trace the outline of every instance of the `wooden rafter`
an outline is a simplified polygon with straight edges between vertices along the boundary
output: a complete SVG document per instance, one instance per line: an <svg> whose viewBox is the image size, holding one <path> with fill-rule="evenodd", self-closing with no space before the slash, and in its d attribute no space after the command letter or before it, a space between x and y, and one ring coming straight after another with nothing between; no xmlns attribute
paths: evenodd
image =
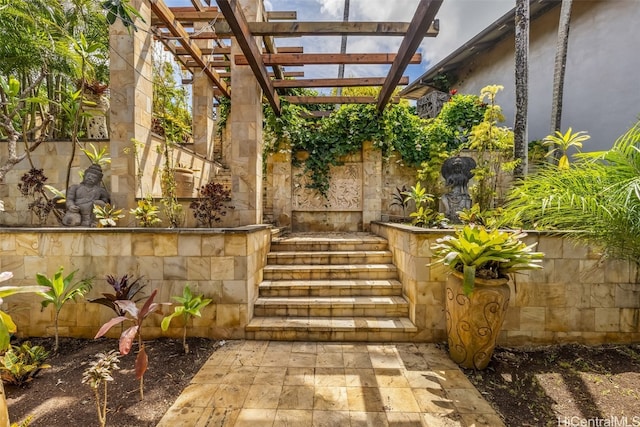
<svg viewBox="0 0 640 427"><path fill-rule="evenodd" d="M283 96L282 98L288 102L294 104L375 104L377 101L375 97L371 96Z"/></svg>
<svg viewBox="0 0 640 427"><path fill-rule="evenodd" d="M290 80L274 81L273 84L275 88L314 88L335 87L382 86L387 78L383 77L364 77L362 78L338 78L316 79L310 79L300 80L302 79ZM399 80L399 85L407 85L410 79L406 76Z"/></svg>
<svg viewBox="0 0 640 427"><path fill-rule="evenodd" d="M184 28L179 21L175 20L173 14L162 0L149 0L151 5L152 12L159 18L164 21L170 33L174 36L179 38L178 40L182 47L189 51L192 57L203 71L207 75L214 85L218 87L224 96L230 97L230 91L227 85L214 70L208 67L202 58L201 52L198 46L190 40Z"/></svg>
<svg viewBox="0 0 640 427"><path fill-rule="evenodd" d="M232 28L236 41L244 54L249 60L249 64L255 76L275 114L281 115L280 101L270 79L261 55L261 50L255 42L241 7L236 0L217 0L218 6L224 15L230 27Z"/></svg>
<svg viewBox="0 0 640 427"><path fill-rule="evenodd" d="M248 22L248 29L252 35L259 36L270 35L274 37L324 36L350 35L355 36L359 35L368 36L403 36L408 32L410 23L400 22L336 22L322 21L318 22L306 21L297 21L293 22ZM228 22L218 21L213 24L214 32L204 32L191 36L195 39L220 38L231 38L234 34ZM439 22L435 19L427 31L421 35L428 37L438 36Z"/></svg>
<svg viewBox="0 0 640 427"><path fill-rule="evenodd" d="M216 46L212 48L200 48L202 55L229 55L231 52L231 48L227 46L224 47ZM279 47L278 50L279 53L303 53L304 51L302 46L295 46L293 47ZM175 47L166 49L172 52L172 54L185 56L190 54L187 50L181 47Z"/></svg>
<svg viewBox="0 0 640 427"><path fill-rule="evenodd" d="M382 111L388 102L400 79L415 52L422 41L425 33L433 21L443 1L444 0L421 0L416 9L413 19L401 44L396 58L387 76L387 80L382 87L378 98L377 107L379 111Z"/></svg>
<svg viewBox="0 0 640 427"><path fill-rule="evenodd" d="M216 20L221 22L225 22L225 18L217 7L202 7L201 9L188 7L171 7L169 8L174 15L174 17L182 23L207 22ZM279 20L293 20L297 19L297 12L293 11L266 11L265 15L266 21ZM151 26L164 26L165 22L152 16ZM195 2L199 0L191 0Z"/></svg>
<svg viewBox="0 0 640 427"><path fill-rule="evenodd" d="M262 60L266 66L277 65L287 65L291 66L310 65L345 64L391 64L398 59L396 54L375 53L361 54L356 53L338 54L329 53L325 54L318 53L310 54L286 54L262 54ZM235 65L247 65L250 59L245 56L239 55L235 55L234 59ZM416 54L408 58L410 63L419 64L422 58L420 54Z"/></svg>

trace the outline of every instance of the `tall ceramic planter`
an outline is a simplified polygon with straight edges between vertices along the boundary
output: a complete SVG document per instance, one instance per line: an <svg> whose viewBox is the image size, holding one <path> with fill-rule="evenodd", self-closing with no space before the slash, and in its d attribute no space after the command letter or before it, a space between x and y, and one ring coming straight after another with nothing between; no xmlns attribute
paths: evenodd
<svg viewBox="0 0 640 427"><path fill-rule="evenodd" d="M510 290L508 284L508 279L485 280L476 278L473 291L468 297L463 291L461 275L454 273L449 276L446 289L446 322L448 342L450 357L463 368L483 369L488 365L494 350L498 334L501 329L510 298Z"/></svg>

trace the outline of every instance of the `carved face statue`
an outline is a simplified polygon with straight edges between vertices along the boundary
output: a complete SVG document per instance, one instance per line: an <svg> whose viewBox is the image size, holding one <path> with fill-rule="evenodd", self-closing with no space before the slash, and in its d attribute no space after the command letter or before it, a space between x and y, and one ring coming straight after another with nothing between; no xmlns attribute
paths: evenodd
<svg viewBox="0 0 640 427"><path fill-rule="evenodd" d="M98 184L102 178L101 175L93 171L89 170L87 170L84 176L83 183L88 184L86 185L94 186Z"/></svg>

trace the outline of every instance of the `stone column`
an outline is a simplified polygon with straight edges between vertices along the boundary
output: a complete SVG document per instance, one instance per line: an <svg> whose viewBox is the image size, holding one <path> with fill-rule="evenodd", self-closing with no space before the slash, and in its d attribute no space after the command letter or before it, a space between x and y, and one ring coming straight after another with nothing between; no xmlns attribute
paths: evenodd
<svg viewBox="0 0 640 427"><path fill-rule="evenodd" d="M369 231L371 221L381 220L382 211L382 155L381 150L375 148L371 142L364 142L362 150L363 172L363 198L362 202L363 210L362 214L363 218L363 227L364 231Z"/></svg>
<svg viewBox="0 0 640 427"><path fill-rule="evenodd" d="M110 190L112 202L119 208L129 209L136 207L135 196L142 196L136 193L136 167L133 154L124 152L124 148L132 148L131 140L135 139L146 144L150 142L153 88L152 81L152 37L149 30L151 19L151 8L146 0L131 0L131 6L139 11L144 20L134 19L139 31L128 30L119 21L110 26L110 92L111 96L110 125L111 186Z"/></svg>
<svg viewBox="0 0 640 427"><path fill-rule="evenodd" d="M263 184L262 179L262 150L263 146L262 129L262 91L250 67L234 65L232 60L231 71L231 110L228 122L228 140L230 145L229 156L227 160L231 171L232 189L231 197L235 209L228 213L232 218L232 223L237 226L256 224L262 223L263 208L262 203ZM263 7L262 0L241 0L242 8L247 21L263 21ZM239 47L232 38L231 57L243 53Z"/></svg>
<svg viewBox="0 0 640 427"><path fill-rule="evenodd" d="M287 153L277 153L273 154L267 170L271 180L270 186L271 194L268 194L271 198L273 214L273 218L276 224L281 227L291 227L292 223L292 176L291 155L288 151Z"/></svg>
<svg viewBox="0 0 640 427"><path fill-rule="evenodd" d="M213 159L214 121L212 116L213 94L214 90L212 81L203 73L196 71L193 76L192 91L193 136L194 140L194 144L193 148L195 152L210 159ZM200 49L213 47L213 40L195 40L196 44ZM209 23L204 23L194 22L194 32L199 30Z"/></svg>

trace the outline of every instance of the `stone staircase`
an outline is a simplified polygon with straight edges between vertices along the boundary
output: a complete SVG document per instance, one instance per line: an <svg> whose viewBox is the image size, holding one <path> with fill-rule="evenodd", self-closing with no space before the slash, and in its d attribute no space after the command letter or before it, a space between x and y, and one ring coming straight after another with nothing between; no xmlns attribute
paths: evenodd
<svg viewBox="0 0 640 427"><path fill-rule="evenodd" d="M248 339L271 340L360 341L407 341L418 330L409 318L409 306L402 294L402 285L397 279L396 267L392 263L392 256L385 239L366 233L328 233L324 234L299 234L273 238L267 264L264 270L264 280L259 286L259 294L254 306L254 316L246 328L246 334Z"/></svg>

